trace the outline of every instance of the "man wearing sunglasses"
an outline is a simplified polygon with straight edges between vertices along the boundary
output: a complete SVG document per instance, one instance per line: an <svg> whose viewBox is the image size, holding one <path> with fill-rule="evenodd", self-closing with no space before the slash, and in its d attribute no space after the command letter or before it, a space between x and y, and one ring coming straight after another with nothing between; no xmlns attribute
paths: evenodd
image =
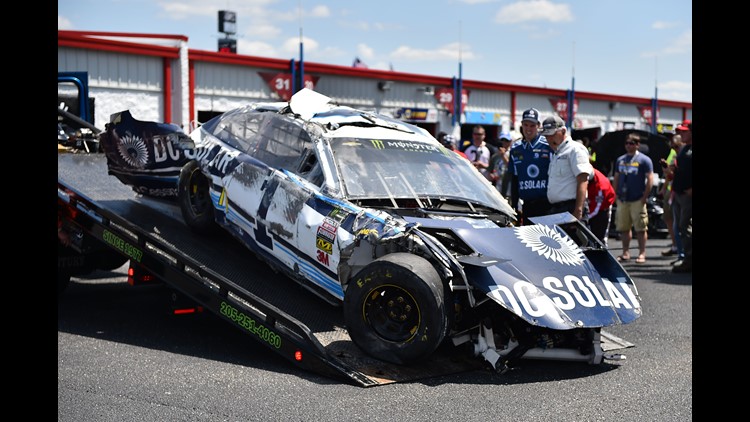
<svg viewBox="0 0 750 422"><path fill-rule="evenodd" d="M487 177L488 175L489 161L492 153L485 143L486 132L484 127L478 125L473 128L472 139L473 144L468 147L464 150L464 153L481 174Z"/></svg>
<svg viewBox="0 0 750 422"><path fill-rule="evenodd" d="M639 263L646 263L646 250L648 219L647 206L647 200L653 184L653 163L649 157L639 151L640 141L639 135L635 133L630 133L625 140L626 153L617 158L614 170L614 185L617 197L617 210L615 216L616 230L620 232L623 251L617 261L627 261L631 258L629 250L630 242L632 238L631 229L635 230L638 243L638 256L634 262Z"/></svg>

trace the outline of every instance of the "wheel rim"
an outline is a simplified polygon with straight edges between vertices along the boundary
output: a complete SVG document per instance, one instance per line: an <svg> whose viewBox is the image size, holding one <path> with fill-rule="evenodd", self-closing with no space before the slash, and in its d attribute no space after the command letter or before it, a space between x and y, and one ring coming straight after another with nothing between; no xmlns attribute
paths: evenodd
<svg viewBox="0 0 750 422"><path fill-rule="evenodd" d="M395 342L404 342L410 340L416 333L420 323L421 315L417 302L406 290L394 285L382 285L371 291L363 305L363 317L370 327L383 339Z"/></svg>
<svg viewBox="0 0 750 422"><path fill-rule="evenodd" d="M208 208L210 202L207 187L206 179L199 170L195 169L191 174L189 188L189 201L194 213L197 215L204 213Z"/></svg>

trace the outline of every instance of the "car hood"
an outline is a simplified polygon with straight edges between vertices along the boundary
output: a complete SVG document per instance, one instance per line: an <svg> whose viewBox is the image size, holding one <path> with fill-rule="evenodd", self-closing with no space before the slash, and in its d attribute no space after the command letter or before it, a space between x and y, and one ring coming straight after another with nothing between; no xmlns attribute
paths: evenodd
<svg viewBox="0 0 750 422"><path fill-rule="evenodd" d="M628 323L640 317L641 309L637 292L632 280L606 249L591 249L584 251L562 230L555 225L539 224L502 228L479 219L457 218L451 220L408 217L409 222L419 224L420 229L428 233L438 230L449 230L475 252L457 257L463 266L468 281L472 288L480 290L490 299L532 324L561 330L588 327L600 327Z"/></svg>

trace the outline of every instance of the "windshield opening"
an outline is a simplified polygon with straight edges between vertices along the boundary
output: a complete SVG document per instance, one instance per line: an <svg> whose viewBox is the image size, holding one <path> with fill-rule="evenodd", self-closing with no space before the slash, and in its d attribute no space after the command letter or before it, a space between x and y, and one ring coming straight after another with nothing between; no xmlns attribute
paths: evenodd
<svg viewBox="0 0 750 422"><path fill-rule="evenodd" d="M429 207L431 198L460 199L479 203L489 207L502 210L507 203L497 190L491 185L473 168L469 162L454 152L433 144L413 141L349 138L333 139L331 145L337 166L342 176L344 189L349 199L370 198L390 200L395 206L395 200L404 198L413 199L418 207Z"/></svg>

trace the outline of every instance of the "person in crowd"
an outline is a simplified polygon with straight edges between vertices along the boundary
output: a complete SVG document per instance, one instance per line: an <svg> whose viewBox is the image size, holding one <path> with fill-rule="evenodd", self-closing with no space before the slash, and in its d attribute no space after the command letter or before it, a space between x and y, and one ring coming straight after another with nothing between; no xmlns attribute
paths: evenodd
<svg viewBox="0 0 750 422"><path fill-rule="evenodd" d="M597 141L595 140L592 141L589 137L584 136L581 141L586 148L589 153L589 160L592 165L596 168L596 147Z"/></svg>
<svg viewBox="0 0 750 422"><path fill-rule="evenodd" d="M445 136L448 134L444 131L439 131L436 136L436 138L439 142L445 146Z"/></svg>
<svg viewBox="0 0 750 422"><path fill-rule="evenodd" d="M499 137L499 144L498 151L491 156L489 164L489 173L488 178L496 187L504 197L508 198L510 194L510 186L509 179L504 177L508 167L509 159L509 152L512 142L512 135L508 132L502 132Z"/></svg>
<svg viewBox="0 0 750 422"><path fill-rule="evenodd" d="M684 257L678 229L676 227L676 221L672 207L673 200L672 183L674 172L674 165L677 154L680 150L683 144L680 134L674 134L670 141L670 152L666 159L661 159L660 162L663 169L665 182L661 185L659 193L662 198L663 212L664 210L663 218L668 230L668 233L671 240L671 246L661 252L661 256L667 256L678 255L678 261Z"/></svg>
<svg viewBox="0 0 750 422"><path fill-rule="evenodd" d="M511 206L518 212L520 224L530 224L527 217L531 217L549 214L550 206L547 195L548 170L552 151L545 137L539 133L540 122L538 110L531 108L524 111L522 116L521 129L523 137L520 141L514 143L511 148L509 166L505 175L510 181L511 197Z"/></svg>
<svg viewBox="0 0 750 422"><path fill-rule="evenodd" d="M489 162L491 153L485 142L486 132L484 126L478 125L473 128L472 137L472 144L464 150L464 153L476 168L486 177L488 177L489 171Z"/></svg>
<svg viewBox="0 0 750 422"><path fill-rule="evenodd" d="M684 258L673 265L672 271L678 273L692 272L692 121L686 121L676 128L677 133L681 135L684 145L677 156L675 166L672 188L674 195L673 208L679 234L683 246Z"/></svg>
<svg viewBox="0 0 750 422"><path fill-rule="evenodd" d="M456 149L456 145L455 138L451 135L450 135L443 131L440 131L437 136L437 140L446 148L455 152L464 158L468 159L468 157L462 152Z"/></svg>
<svg viewBox="0 0 750 422"><path fill-rule="evenodd" d="M626 137L625 144L626 153L620 156L615 162L614 175L614 185L617 197L616 201L617 207L615 222L617 231L621 234L622 254L617 257L618 261L627 261L631 258L629 250L633 228L636 233L638 244L638 254L635 263L646 263L646 251L648 219L647 208L647 200L653 185L653 162L646 154L639 152L640 139L637 133L631 133Z"/></svg>
<svg viewBox="0 0 750 422"><path fill-rule="evenodd" d="M597 236L604 243L605 247L608 247L609 228L611 223L612 206L615 202L616 196L615 191L608 177L595 168L589 178L587 198L588 199L589 213L588 225L593 234Z"/></svg>
<svg viewBox="0 0 750 422"><path fill-rule="evenodd" d="M550 213L570 212L577 220L588 221L588 209L587 196L589 175L593 174L593 167L590 163L588 151L582 143L574 141L569 134L564 122L559 116L555 115L545 119L542 125L541 135L545 137L553 153L550 159L547 192L547 197L550 203Z"/></svg>
<svg viewBox="0 0 750 422"><path fill-rule="evenodd" d="M461 140L459 139L457 143L456 150L463 152L470 146L473 145L473 139L467 139Z"/></svg>

